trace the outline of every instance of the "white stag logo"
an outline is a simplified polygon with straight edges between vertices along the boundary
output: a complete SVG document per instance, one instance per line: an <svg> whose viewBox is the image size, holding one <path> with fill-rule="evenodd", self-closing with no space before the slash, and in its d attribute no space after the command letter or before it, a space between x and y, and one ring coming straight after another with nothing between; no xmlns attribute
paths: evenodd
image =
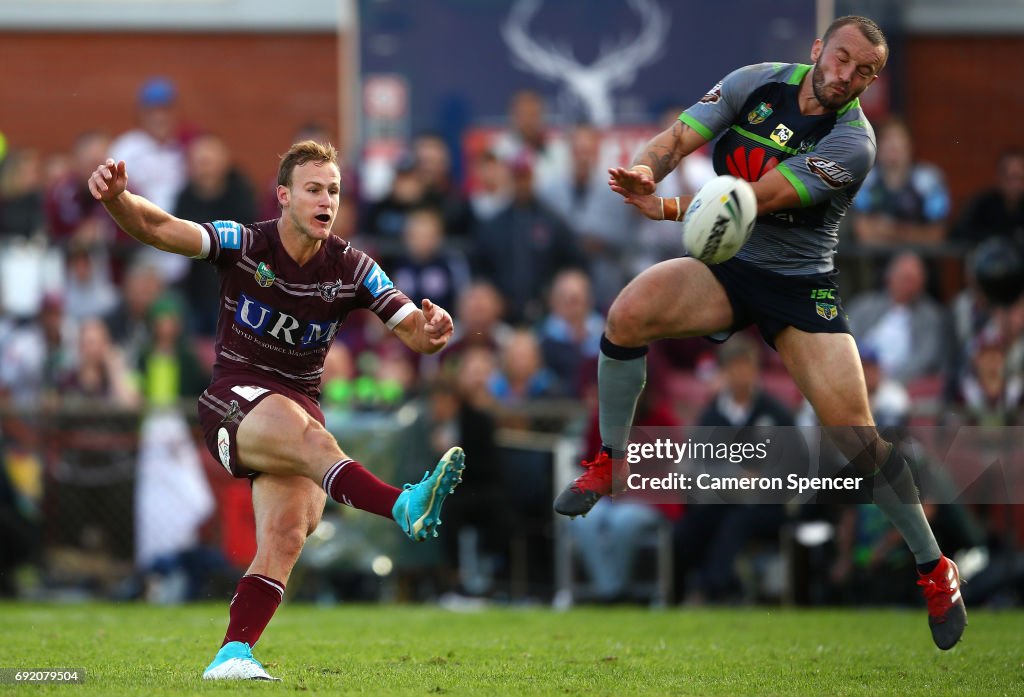
<svg viewBox="0 0 1024 697"><path fill-rule="evenodd" d="M626 0L641 18L641 31L636 37L624 40L614 46L602 45L595 62L585 66L576 59L571 47L559 46L532 38L527 32L528 24L540 6L540 0L520 0L513 7L501 28L501 33L517 62L517 67L552 81L564 81L569 92L584 104L591 122L601 127L612 124L614 113L611 91L615 88L632 84L639 69L659 57L663 49L669 26L669 17L654 0Z"/></svg>

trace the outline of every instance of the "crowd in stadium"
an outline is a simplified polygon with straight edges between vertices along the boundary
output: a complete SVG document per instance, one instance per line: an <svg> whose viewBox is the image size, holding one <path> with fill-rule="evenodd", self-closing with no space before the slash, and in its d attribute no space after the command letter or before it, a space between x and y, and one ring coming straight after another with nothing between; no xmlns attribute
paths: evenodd
<svg viewBox="0 0 1024 697"><path fill-rule="evenodd" d="M392 411L413 400L423 406L433 452L461 444L471 465L464 487L450 503L435 591L462 598L506 593L517 556L533 560L527 591L541 598L550 562L551 486L547 460L503 447L499 431L556 432L577 428L585 455L596 451L596 361L607 304L636 271L682 252L677 225L641 219L608 188L600 129L584 124L555 128L538 94L513 94L506 127L483 152L464 155L435 133L414 136L396 162L388 190L372 199L361 185L359 162L346 163L341 210L333 232L374 256L399 288L413 299L428 297L453 313L457 334L440 356L416 357L369 315L347 318L328 357L322 403L335 411ZM27 562L38 568L37 586L53 581L46 552L56 533L45 518L66 502L45 491L54 481L47 446L27 415L70 409L178 410L194 423L194 400L207 384L212 361L218 280L213 267L143 247L118 230L85 187L88 175L107 156L129 163L129 188L185 220L249 222L277 217L273 170L253 182L235 166L224 141L176 109L176 85L155 77L139 89L139 127L122 135L83 130L67 153L38 153L10 142L0 165L0 246L59 259L61 284L43 291L31 312L4 297L0 326L0 391L5 462L0 476L0 596L23 586L11 571ZM844 305L858 341L876 420L882 428L943 425L1016 426L1024 415L1024 301L994 304L976 281L978 249L994 239L1024 245L1024 150L1007 148L969 201L954 208L939 168L914 158L913 137L903 120L890 118L876 125L879 157L842 231L839 259ZM803 561L805 602L915 602L903 584L872 582L879 568L912 573L914 559L872 505L796 509L780 505L664 505L603 501L592 515L569 523L590 597L598 603L637 600L635 579L651 575L641 562L657 530L670 530L674 544L675 598L692 603L779 599L766 570L785 530L804 519L826 518L836 531L827 553ZM755 335L744 333L719 346L701 339L661 341L652 348L647 389L638 412L637 425L785 426L815 422L777 358ZM971 602L1019 602L1024 576L1014 552L1024 548L1024 513L1007 504L929 506L943 550L982 553L981 572L965 591ZM215 504L205 480L190 483L179 515L188 531L149 554L138 549L148 522L137 510L135 548L116 555L120 577L145 576L176 554L215 549L222 531L205 524ZM707 158L697 154L658 188L664 196L691 193L714 174ZM462 529L476 530L478 554L493 561L488 580L466 573ZM191 456L210 479L226 477L199 446ZM294 139L331 140L325 126L307 123ZM148 455L159 468L188 436ZM80 533L76 545L103 550L105 542ZM29 475L33 458L47 471Z"/></svg>

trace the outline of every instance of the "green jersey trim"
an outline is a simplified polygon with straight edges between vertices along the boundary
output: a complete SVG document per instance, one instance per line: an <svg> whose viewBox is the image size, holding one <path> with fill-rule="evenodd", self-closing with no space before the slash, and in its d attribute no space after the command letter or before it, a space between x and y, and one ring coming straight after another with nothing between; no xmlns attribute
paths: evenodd
<svg viewBox="0 0 1024 697"><path fill-rule="evenodd" d="M855 107L860 108L859 98L855 98L843 106L837 113L837 117L843 115L851 109Z"/></svg>
<svg viewBox="0 0 1024 697"><path fill-rule="evenodd" d="M799 85L808 72L811 70L812 66L807 64L797 64L792 75L787 79L787 84L794 85Z"/></svg>
<svg viewBox="0 0 1024 697"><path fill-rule="evenodd" d="M684 113L679 116L679 120L692 128L708 141L712 140L714 137L714 133L704 125L691 116L685 113Z"/></svg>
<svg viewBox="0 0 1024 697"><path fill-rule="evenodd" d="M812 201L810 193L805 184L794 174L793 174L785 163L781 163L775 169L787 179L798 193L802 206L805 207L812 205Z"/></svg>
<svg viewBox="0 0 1024 697"><path fill-rule="evenodd" d="M796 149L781 145L769 139L751 132L737 125L732 125L730 128L741 135L758 143L766 146L786 153L790 155L797 155L801 153Z"/></svg>

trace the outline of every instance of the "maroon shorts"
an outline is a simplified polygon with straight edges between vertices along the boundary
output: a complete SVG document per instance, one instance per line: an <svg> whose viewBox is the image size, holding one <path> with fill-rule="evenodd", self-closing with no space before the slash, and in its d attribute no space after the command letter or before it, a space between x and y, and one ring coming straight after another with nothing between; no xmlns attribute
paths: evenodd
<svg viewBox="0 0 1024 697"><path fill-rule="evenodd" d="M237 444L237 429L244 418L254 407L271 394L279 394L292 400L321 424L325 424L324 416L317 402L301 391L268 380L246 376L218 379L206 389L198 399L198 415L206 444L211 454L235 478L251 478L260 474L245 467L239 460Z"/></svg>

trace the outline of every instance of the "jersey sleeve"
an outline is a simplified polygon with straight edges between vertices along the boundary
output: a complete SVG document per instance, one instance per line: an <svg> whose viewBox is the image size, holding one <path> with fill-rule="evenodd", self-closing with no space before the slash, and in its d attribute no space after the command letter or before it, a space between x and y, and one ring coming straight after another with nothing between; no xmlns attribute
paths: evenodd
<svg viewBox="0 0 1024 697"><path fill-rule="evenodd" d="M218 267L225 267L233 265L251 245L253 233L250 229L234 221L212 221L199 226L205 235L202 250L195 258L205 260Z"/></svg>
<svg viewBox="0 0 1024 697"><path fill-rule="evenodd" d="M829 199L841 190L848 190L851 196L855 196L870 171L875 159L875 144L869 132L859 126L843 126L834 130L817 145L814 151L791 157L778 165L777 169L796 189L803 207L817 205Z"/></svg>
<svg viewBox="0 0 1024 697"><path fill-rule="evenodd" d="M391 280L377 262L364 253L359 252L362 256L357 265L356 282L356 298L358 306L374 312L391 331L403 320L417 309L415 304L403 293L396 288Z"/></svg>
<svg viewBox="0 0 1024 697"><path fill-rule="evenodd" d="M742 67L732 72L716 84L696 103L687 109L679 116L679 120L692 128L709 141L730 126L741 111L751 93L771 78L778 75L783 68L783 64L773 63L763 63Z"/></svg>

